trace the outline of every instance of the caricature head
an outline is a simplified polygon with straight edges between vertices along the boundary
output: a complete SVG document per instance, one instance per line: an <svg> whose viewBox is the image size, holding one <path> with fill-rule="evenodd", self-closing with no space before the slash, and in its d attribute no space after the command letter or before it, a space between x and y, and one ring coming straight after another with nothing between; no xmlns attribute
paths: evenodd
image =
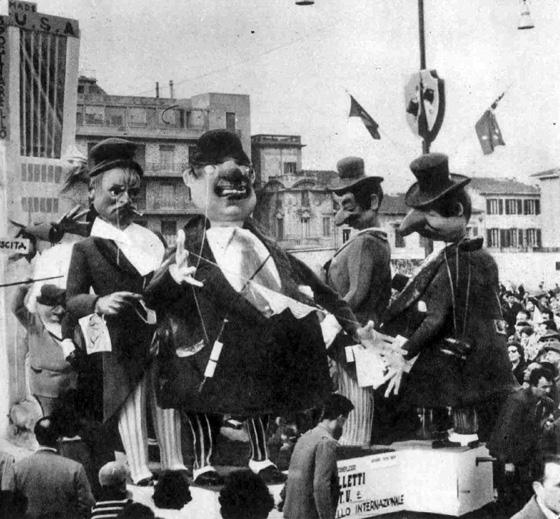
<svg viewBox="0 0 560 519"><path fill-rule="evenodd" d="M400 231L403 236L417 231L421 236L438 241L457 242L466 235L466 227L471 215L472 206L470 197L463 187L471 180L467 177L449 173L447 156L439 153L425 154L412 162L410 167L418 181L406 192L405 203L412 208L401 224Z"/></svg>
<svg viewBox="0 0 560 519"><path fill-rule="evenodd" d="M374 176L366 176L364 172L364 162L362 158L356 157L347 157L340 160L337 164L339 178L337 182L331 189L338 207L334 222L338 226L346 224L356 229L363 229L377 225L377 214L383 198L383 191L381 187L382 177Z"/></svg>
<svg viewBox="0 0 560 519"><path fill-rule="evenodd" d="M256 202L256 198L253 185L255 179L253 170L249 159L242 148L241 142L237 135L227 130L211 130L202 135L197 142L197 147L190 159L190 167L183 175L184 182L190 189L192 201L207 217L214 226L220 226L241 225L246 218L253 212Z"/></svg>
<svg viewBox="0 0 560 519"><path fill-rule="evenodd" d="M90 181L89 188L89 199L100 218L117 227L123 229L132 223L136 210L136 200L140 190L143 171L139 164L133 160L136 147L132 142L116 138L110 138L100 142L90 150L90 160L89 172Z"/></svg>

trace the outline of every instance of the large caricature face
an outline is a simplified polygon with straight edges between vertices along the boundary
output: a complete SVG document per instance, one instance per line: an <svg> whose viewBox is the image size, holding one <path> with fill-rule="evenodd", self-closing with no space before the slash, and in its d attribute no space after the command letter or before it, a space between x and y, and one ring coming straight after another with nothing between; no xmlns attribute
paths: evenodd
<svg viewBox="0 0 560 519"><path fill-rule="evenodd" d="M335 225L339 226L346 224L356 229L364 229L373 225L375 221L378 207L379 205L377 196L374 194L371 195L371 203L369 208L363 208L357 201L353 192L346 192L340 195L334 194L334 198L339 207L334 219Z"/></svg>
<svg viewBox="0 0 560 519"><path fill-rule="evenodd" d="M458 208L457 215L453 216L444 216L433 209L414 208L409 212L401 224L399 230L403 236L416 232L422 236L437 241L454 242L463 237L466 233L467 220L462 211L462 208Z"/></svg>
<svg viewBox="0 0 560 519"><path fill-rule="evenodd" d="M184 173L184 181L190 189L193 203L203 211L213 225L241 225L246 218L251 214L255 207L256 199L253 187L254 173L251 167L240 164L235 159L227 158L222 163L214 165L207 165L192 169Z"/></svg>
<svg viewBox="0 0 560 519"><path fill-rule="evenodd" d="M140 177L134 170L119 168L115 168L103 172L101 178L95 178L90 189L90 197L92 198L94 207L100 217L112 225L121 229L126 228L133 220L136 208L136 199L139 193L141 184Z"/></svg>

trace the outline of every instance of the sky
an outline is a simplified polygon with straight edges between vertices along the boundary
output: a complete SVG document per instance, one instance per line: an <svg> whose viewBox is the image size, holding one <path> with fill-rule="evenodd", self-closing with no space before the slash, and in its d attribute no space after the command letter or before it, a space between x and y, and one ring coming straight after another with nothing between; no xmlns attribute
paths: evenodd
<svg viewBox="0 0 560 519"><path fill-rule="evenodd" d="M411 0L316 0L315 6L296 6L293 0L38 0L38 11L78 19L81 27L80 69L95 78L109 94L154 96L156 80L160 82L163 96L169 95L168 82L174 80L176 97L186 97L205 92L225 92L251 95L251 134L272 133L302 135L304 169L334 169L339 158L349 155L364 156L367 174L385 176L385 191L396 192L407 188L413 178L407 165L421 153L421 140L411 132L405 117L404 85L419 68L417 1ZM560 2L556 0L534 0L528 4L535 29L517 31L521 8L520 0L425 0L426 59L428 69L435 69L445 81L447 103L444 123L431 149L449 154L451 171L474 176L516 177L529 182L533 173L560 166ZM507 91L495 112L506 144L490 155L483 155L474 131L477 120L501 92ZM350 92L380 125L381 141L373 141L358 118L348 118Z"/></svg>

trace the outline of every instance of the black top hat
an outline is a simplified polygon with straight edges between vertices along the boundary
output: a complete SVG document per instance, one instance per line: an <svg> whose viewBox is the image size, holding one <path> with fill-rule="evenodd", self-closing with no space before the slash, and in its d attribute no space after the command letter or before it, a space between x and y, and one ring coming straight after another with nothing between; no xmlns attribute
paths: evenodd
<svg viewBox="0 0 560 519"><path fill-rule="evenodd" d="M414 208L418 208L426 206L440 199L444 196L460 188L469 183L471 179L465 176L451 173L449 171L447 155L440 153L430 153L421 156L411 162L410 169L418 180L410 187L405 196L405 202L407 206Z"/></svg>
<svg viewBox="0 0 560 519"><path fill-rule="evenodd" d="M36 299L37 303L49 306L53 306L64 305L65 301L66 291L52 284L44 284L41 288L40 293Z"/></svg>
<svg viewBox="0 0 560 519"><path fill-rule="evenodd" d="M190 158L190 163L197 166L222 163L227 159L232 159L236 160L243 165L250 165L251 161L243 149L241 141L237 134L225 129L216 129L205 132L198 140L195 149Z"/></svg>
<svg viewBox="0 0 560 519"><path fill-rule="evenodd" d="M130 168L134 170L142 177L143 171L140 165L133 159L136 151L136 144L128 140L117 138L108 138L98 143L90 149L88 163L88 169L89 177L92 178L110 169L117 168Z"/></svg>
<svg viewBox="0 0 560 519"><path fill-rule="evenodd" d="M347 191L361 183L367 183L378 184L383 181L383 177L375 176L366 176L365 173L364 161L361 157L350 156L339 160L337 163L337 169L339 178L328 188L338 194L341 194Z"/></svg>

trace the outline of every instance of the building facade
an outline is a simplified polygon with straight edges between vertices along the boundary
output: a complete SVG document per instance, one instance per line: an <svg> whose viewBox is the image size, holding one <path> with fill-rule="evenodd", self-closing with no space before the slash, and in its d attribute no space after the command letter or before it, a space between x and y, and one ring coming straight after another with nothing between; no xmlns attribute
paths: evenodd
<svg viewBox="0 0 560 519"><path fill-rule="evenodd" d="M121 137L137 143L136 159L144 169L144 181L137 206L144 216L140 223L155 231L162 233L167 240L174 240L177 230L183 226L187 215L196 211L190 201L188 190L183 181L182 175L188 164L190 151L202 133L211 129L226 128L236 132L240 137L246 150L250 148L250 106L249 97L245 95L206 93L186 99L176 99L156 97L119 96L107 94L93 78L80 77L76 115L76 145L85 155L100 140L110 137Z"/></svg>
<svg viewBox="0 0 560 519"><path fill-rule="evenodd" d="M14 0L9 3L8 16L0 16L0 215L0 237L13 236L16 230L9 221L27 224L37 220L44 221L55 220L60 212L59 195L60 183L63 177L62 158L64 151L74 140L80 34L78 21L38 12L36 4ZM8 406L26 396L25 355L22 338L23 332L11 312L10 304L14 288L3 288L0 292L0 391L3 395L0 401L0 435L6 432ZM5 250L0 253L0 279L5 283L30 277L30 266L25 260L11 261Z"/></svg>

